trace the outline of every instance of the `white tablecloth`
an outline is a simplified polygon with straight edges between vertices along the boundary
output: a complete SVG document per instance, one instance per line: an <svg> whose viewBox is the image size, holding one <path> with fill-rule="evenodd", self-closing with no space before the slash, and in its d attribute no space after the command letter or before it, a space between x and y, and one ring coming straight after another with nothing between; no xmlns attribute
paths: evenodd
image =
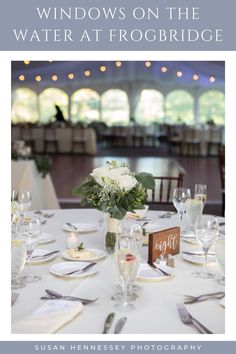
<svg viewBox="0 0 236 354"><path fill-rule="evenodd" d="M42 276L42 280L36 283L30 284L19 291L20 295L16 303L12 308L12 323L27 317L42 304L40 297L45 295L44 290L48 288L59 291L65 295L72 295L90 298L100 297L97 302L83 307L82 313L71 322L59 330L58 333L102 333L105 318L111 312L115 312L114 303L110 298L116 291L117 282L113 268L112 256L102 261L99 271L96 275L82 279L64 279L50 274L49 269L53 263L58 263L64 261L59 254L54 260L40 265L33 265L31 271ZM175 258L175 274L173 278L157 282L138 282L140 288L139 297L134 303L136 311L125 313L128 318L122 333L147 333L151 334L158 333L176 334L185 333L196 333L192 327L184 325L180 320L176 307L176 303L183 302L183 294L199 294L224 290L214 279L206 280L193 277L193 272L200 269L200 266L184 261L179 254ZM99 219L98 212L92 209L79 209L77 210L55 210L55 214L43 227L43 231L51 233L56 237L56 242L40 246L49 250L66 250L67 233L61 230L64 222L82 222L97 223ZM194 306L196 311L200 312L202 322L215 333L224 333L224 310L217 301L209 301ZM101 230L93 233L81 234L81 241L87 247L104 249L104 236ZM159 219L160 211L149 211L148 216L155 220L160 220L166 227L178 225L178 219L176 215L169 219ZM147 260L147 246L143 246L141 252L143 262ZM194 248L195 246L182 242L181 249L188 250ZM116 320L125 314L116 313ZM217 266L212 267L212 271L217 273Z"/></svg>
<svg viewBox="0 0 236 354"><path fill-rule="evenodd" d="M29 160L27 161L12 161L11 170L11 184L12 190L15 189L17 190L22 189L29 189L32 194L32 203L31 208L32 210L41 209L59 209L59 205L53 184L51 178L49 174L43 179L37 170L34 160Z"/></svg>

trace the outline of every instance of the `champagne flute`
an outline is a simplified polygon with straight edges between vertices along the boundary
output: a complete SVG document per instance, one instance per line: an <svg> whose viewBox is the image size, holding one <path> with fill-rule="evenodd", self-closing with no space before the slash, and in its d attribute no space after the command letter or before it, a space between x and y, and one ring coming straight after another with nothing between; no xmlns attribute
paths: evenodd
<svg viewBox="0 0 236 354"><path fill-rule="evenodd" d="M201 246L203 250L204 254L204 258L203 271L194 273L195 276L201 278L205 279L209 279L214 277L214 274L211 273L207 271L207 260L208 252L210 248L215 242L218 236L219 232L219 226L218 219L215 217L211 217L206 215L206 216L198 218L198 219L195 225L195 232L197 239Z"/></svg>
<svg viewBox="0 0 236 354"><path fill-rule="evenodd" d="M26 242L20 239L13 239L11 242L11 288L13 289L17 289L21 288L25 286L25 284L19 277L24 268L25 263L26 259Z"/></svg>
<svg viewBox="0 0 236 354"><path fill-rule="evenodd" d="M122 303L116 304L115 308L120 311L131 311L136 307L128 302L127 291L127 287L131 278L133 278L134 274L137 273L137 269L139 262L139 256L137 252L136 245L132 237L123 236L116 239L116 250L114 254L114 260L116 272L122 289Z"/></svg>
<svg viewBox="0 0 236 354"><path fill-rule="evenodd" d="M200 200L194 199L190 199L187 201L186 214L188 219L191 225L191 228L184 233L184 236L191 236L195 234L194 230L196 222L197 222L198 218L202 215L203 207L203 202Z"/></svg>
<svg viewBox="0 0 236 354"><path fill-rule="evenodd" d="M222 273L222 275L217 277L217 282L221 285L225 285L225 240L223 239L218 238L216 242L215 250L216 256L216 258L220 266Z"/></svg>
<svg viewBox="0 0 236 354"><path fill-rule="evenodd" d="M33 218L29 221L19 222L17 225L17 230L16 228L17 235L20 239L24 240L26 244L27 256L28 267L27 274L24 278L24 280L28 283L37 282L35 281L41 280L41 277L36 275L30 274L30 271L32 259L32 254L35 248L40 240L41 236L41 223L40 219L35 217L36 218Z"/></svg>
<svg viewBox="0 0 236 354"><path fill-rule="evenodd" d="M194 199L199 200L201 200L203 203L203 209L204 207L206 202L207 196L207 185L203 184L195 184L195 188Z"/></svg>
<svg viewBox="0 0 236 354"><path fill-rule="evenodd" d="M180 224L182 224L182 222L183 216L186 210L188 198L189 200L191 197L191 192L189 188L180 188L178 187L174 189L173 198L173 203L178 213L180 221Z"/></svg>

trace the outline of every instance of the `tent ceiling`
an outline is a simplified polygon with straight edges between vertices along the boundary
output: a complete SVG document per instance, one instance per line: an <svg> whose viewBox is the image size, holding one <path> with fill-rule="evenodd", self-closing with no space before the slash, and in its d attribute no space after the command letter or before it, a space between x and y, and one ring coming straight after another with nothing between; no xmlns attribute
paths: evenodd
<svg viewBox="0 0 236 354"><path fill-rule="evenodd" d="M225 66L223 61L152 61L148 68L145 61L123 61L121 67L116 67L116 61L32 61L27 65L22 61L14 61L12 64L12 82L13 86L36 86L41 88L50 86L78 88L81 87L95 87L99 85L112 85L126 83L127 84L136 82L140 82L147 86L158 88L162 88L162 90L173 88L180 88L192 90L195 89L217 89L224 90L225 78ZM41 76L41 82L34 81L37 75ZM19 81L19 75L24 75L25 81ZM85 70L91 72L89 77L85 77ZM57 75L57 81L52 81L52 75ZM67 77L72 73L75 77L71 80ZM104 72L100 70L101 66L105 66L106 70ZM193 75L198 75L198 80L193 80ZM215 82L210 82L210 77L215 77ZM176 72L181 72L182 76L178 77ZM163 67L167 68L166 72L161 71Z"/></svg>

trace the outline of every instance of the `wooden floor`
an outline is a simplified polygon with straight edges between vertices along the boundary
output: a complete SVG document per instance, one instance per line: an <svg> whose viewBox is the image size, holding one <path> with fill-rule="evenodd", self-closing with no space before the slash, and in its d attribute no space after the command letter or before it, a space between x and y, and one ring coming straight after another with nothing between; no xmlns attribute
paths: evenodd
<svg viewBox="0 0 236 354"><path fill-rule="evenodd" d="M217 157L167 157L141 156L137 150L134 154L126 150L122 153L134 156L125 157L119 152L116 157L115 151L111 154L99 156L73 155L56 155L52 156L53 164L53 168L51 172L52 179L56 190L57 195L63 207L70 206L71 202L76 201L72 195L72 189L80 184L81 182L93 169L102 165L108 160L119 160L125 162L129 165L131 170L138 172L144 171L149 172L155 175L170 176L178 175L178 171L184 170L184 186L190 187L193 193L195 183L199 183L206 184L208 189L208 204L215 205L220 209L221 199L221 191L219 170Z"/></svg>

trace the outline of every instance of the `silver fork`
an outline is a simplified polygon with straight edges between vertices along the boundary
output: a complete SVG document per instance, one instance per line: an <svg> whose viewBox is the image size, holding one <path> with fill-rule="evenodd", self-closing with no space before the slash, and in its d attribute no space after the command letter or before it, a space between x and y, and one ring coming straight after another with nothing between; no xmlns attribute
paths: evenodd
<svg viewBox="0 0 236 354"><path fill-rule="evenodd" d="M197 320L190 315L183 303L179 303L177 304L176 304L181 320L184 324L189 325L195 328L199 333L204 334L214 334L209 330Z"/></svg>
<svg viewBox="0 0 236 354"><path fill-rule="evenodd" d="M198 296L184 295L184 303L187 304L191 304L196 302L200 302L212 299L223 299L221 298L225 297L225 292L221 291L220 292L204 294Z"/></svg>

